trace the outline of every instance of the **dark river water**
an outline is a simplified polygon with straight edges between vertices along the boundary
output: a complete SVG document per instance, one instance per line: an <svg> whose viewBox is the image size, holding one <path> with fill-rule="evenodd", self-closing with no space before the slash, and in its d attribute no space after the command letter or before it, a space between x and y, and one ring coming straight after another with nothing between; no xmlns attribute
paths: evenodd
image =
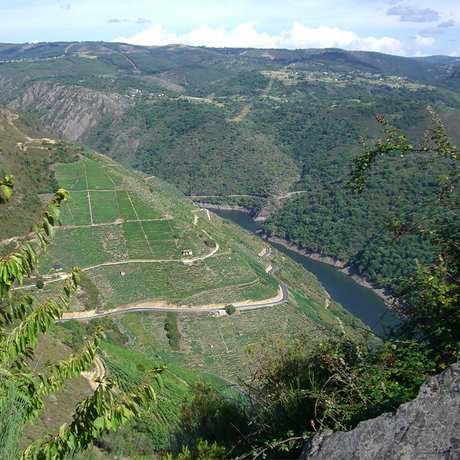
<svg viewBox="0 0 460 460"><path fill-rule="evenodd" d="M309 271L315 275L330 295L332 299L338 302L356 317L360 319L376 333L381 334L384 330L385 323L395 324L396 320L391 314L384 302L376 293L369 289L358 284L348 276L341 272L335 267L309 258L290 250L279 244L271 243L271 245L297 262L301 264ZM253 220L249 214L240 211L218 210L212 209L212 211L222 217L233 221L248 230L254 233L259 228L259 224Z"/></svg>

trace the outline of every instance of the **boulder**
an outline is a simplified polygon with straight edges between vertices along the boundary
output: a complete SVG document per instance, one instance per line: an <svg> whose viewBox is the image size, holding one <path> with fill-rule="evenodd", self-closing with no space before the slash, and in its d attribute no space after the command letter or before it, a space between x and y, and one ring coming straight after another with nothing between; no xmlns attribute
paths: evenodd
<svg viewBox="0 0 460 460"><path fill-rule="evenodd" d="M385 460L389 459L416 460L460 459L460 363L457 363L441 374L427 380L422 386L416 399L399 407L396 412L384 414L374 419L362 422L354 429L348 432L333 432L328 429L312 437L305 447L299 460Z"/></svg>

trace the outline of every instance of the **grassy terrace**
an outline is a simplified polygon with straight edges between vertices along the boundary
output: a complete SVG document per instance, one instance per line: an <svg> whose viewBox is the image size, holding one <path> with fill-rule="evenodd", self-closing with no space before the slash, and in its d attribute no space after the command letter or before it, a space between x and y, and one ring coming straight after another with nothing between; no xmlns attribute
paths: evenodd
<svg viewBox="0 0 460 460"><path fill-rule="evenodd" d="M62 206L63 228L58 231L41 266L41 274L54 275L52 266L58 264L67 272L75 264L88 274L98 288L105 308L119 307L142 301L168 300L186 306L243 302L249 300L257 301L275 297L278 291L277 282L265 272L266 264L258 255L264 245L257 239L247 235L236 226L215 216L210 220L207 213L195 208L182 196L171 190L170 186L153 177L147 178L130 173L106 158L97 156L74 163L56 166L56 174L61 186L71 191L71 200ZM182 249L192 249L193 256L182 256ZM218 243L219 251L207 258L215 249ZM194 259L190 264L183 264L188 259Z"/></svg>
<svg viewBox="0 0 460 460"><path fill-rule="evenodd" d="M132 333L133 340L131 348L147 357L164 361L173 365L181 366L199 371L205 370L211 374L224 376L234 381L248 376L250 371L250 363L244 351L246 347L260 342L265 337L281 334L288 338L307 329L311 331L315 329L313 322L300 313L292 305L287 304L280 306L246 311L230 316L216 317L213 313L193 314L180 314L180 327L182 339L180 352L171 351L164 327L166 314L156 313L128 314L119 319L122 326Z"/></svg>
<svg viewBox="0 0 460 460"><path fill-rule="evenodd" d="M58 231L41 266L42 274L54 275L52 265L57 263L67 270L74 264L80 266L98 288L103 307L108 309L142 303L149 305L156 301L167 301L183 308L178 323L181 339L179 351L172 351L164 328L166 314L160 312L127 314L116 318L119 325L131 338L130 347L152 363L168 362L168 369L184 366L190 375L185 380L196 379L203 370L235 380L247 377L251 366L245 353L246 347L258 343L265 337L280 334L288 340L299 333L321 334L317 322L341 332L345 329L351 336L353 319L329 299L315 277L274 250L270 257L279 268L277 275L289 285L292 300L282 305L256 310L242 311L231 316L217 316L213 313L187 313L187 307L265 300L278 295L278 282L265 271L270 262L259 258L265 243L232 222L193 207L187 199L168 184L156 178L130 173L104 157L96 157L71 164L56 166L56 174L63 187L71 188L71 201L62 207L64 227ZM107 346L105 352L111 372L127 385L135 384L140 374L135 368L135 358L128 358L130 353ZM194 262L185 264L181 249L192 249ZM168 403L158 417L174 423ZM183 387L169 402L185 394ZM210 257L204 258L216 248L217 243L220 249ZM96 177L101 177L101 183L95 183ZM134 362L127 368L126 361Z"/></svg>

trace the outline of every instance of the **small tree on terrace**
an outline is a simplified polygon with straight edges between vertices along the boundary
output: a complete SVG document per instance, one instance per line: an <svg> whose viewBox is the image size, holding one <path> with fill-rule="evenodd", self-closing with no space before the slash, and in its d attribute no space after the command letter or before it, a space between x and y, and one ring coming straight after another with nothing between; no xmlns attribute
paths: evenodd
<svg viewBox="0 0 460 460"><path fill-rule="evenodd" d="M51 296L39 304L33 296L18 294L13 285L21 286L26 278L32 276L39 263L35 245L30 241L33 236L37 239L42 250L46 254L49 237L53 237L55 225L61 225L59 205L69 198L69 193L61 188L51 199L30 230L13 252L0 258L0 456L1 460L25 459L68 459L73 453L83 450L102 433L109 430L116 430L144 408L148 408L155 399L155 393L149 382L151 375L158 379L163 368L155 368L132 394L116 397L114 393L114 383L108 379L100 380L96 392L77 406L71 422L61 426L57 434L36 440L24 450L20 448L22 429L27 421L33 423L45 406L45 397L65 388L65 379L77 376L82 372L89 369L96 354L96 350L103 333L98 327L92 336L86 340L82 348L62 361L48 362L40 366L33 366L34 354L40 335L46 333L69 305L72 294L79 282L80 272L77 267L55 288ZM10 175L0 181L0 205L10 201L15 178Z"/></svg>

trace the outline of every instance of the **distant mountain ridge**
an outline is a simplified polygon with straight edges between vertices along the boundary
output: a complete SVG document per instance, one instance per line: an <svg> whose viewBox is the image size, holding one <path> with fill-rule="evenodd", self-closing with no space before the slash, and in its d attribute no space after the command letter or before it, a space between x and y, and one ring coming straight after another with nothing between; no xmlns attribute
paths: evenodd
<svg viewBox="0 0 460 460"><path fill-rule="evenodd" d="M261 61L265 67L268 63L287 65L300 65L306 62L311 63L322 63L341 60L344 67L356 66L361 69L369 69L387 74L402 75L412 77L417 77L423 81L442 81L449 72L448 66L459 66L459 58L448 56L430 56L418 58L408 58L375 52L359 51L350 51L332 48L320 49L298 49L294 50L282 49L234 48L221 48L195 47L187 45L143 46L120 43L94 42L44 42L29 44L0 44L0 63L9 61L46 59L77 55L93 55L114 53L147 55L151 57L163 59L181 66L202 63L228 63L238 56L256 66L256 62ZM439 72L437 76L432 75L435 71Z"/></svg>

